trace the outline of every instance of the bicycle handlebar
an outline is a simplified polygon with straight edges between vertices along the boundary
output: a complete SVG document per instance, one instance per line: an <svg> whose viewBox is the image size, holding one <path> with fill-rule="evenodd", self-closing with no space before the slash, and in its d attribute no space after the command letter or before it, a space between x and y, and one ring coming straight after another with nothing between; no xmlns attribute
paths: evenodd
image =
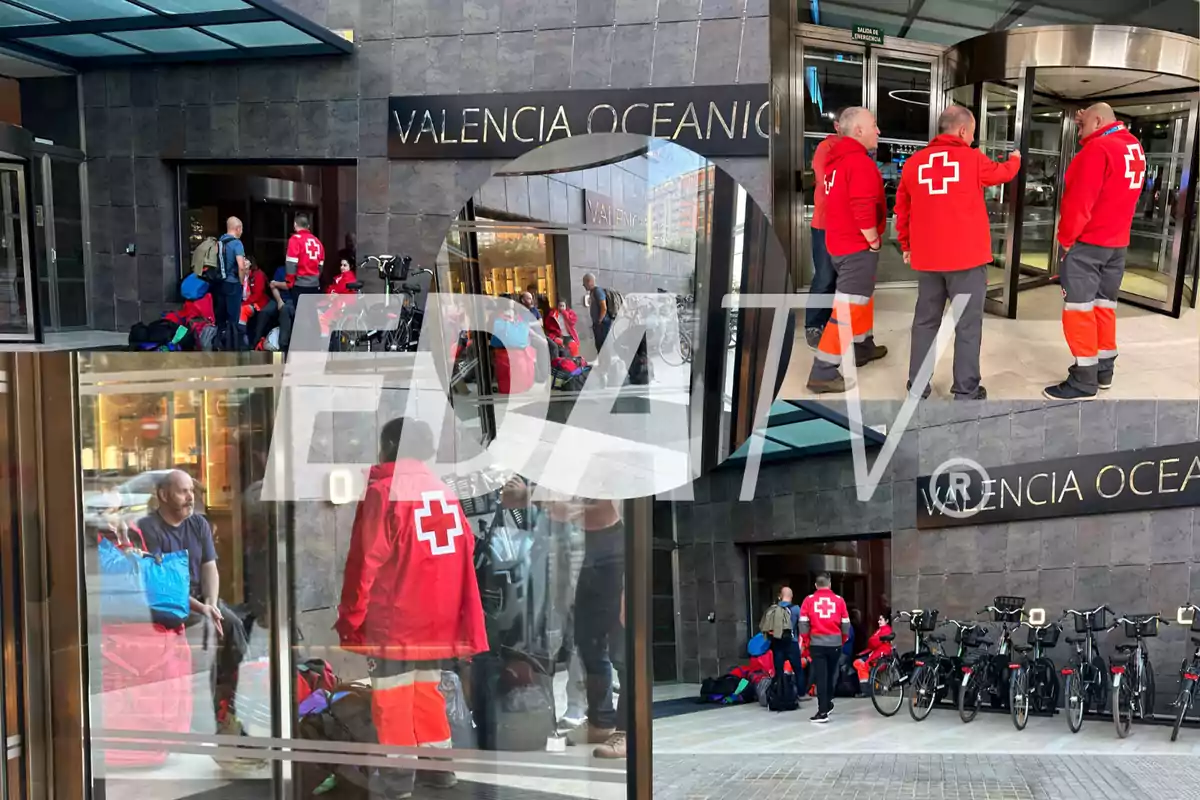
<svg viewBox="0 0 1200 800"><path fill-rule="evenodd" d="M1137 625L1141 622L1147 621L1152 619L1156 619L1164 625L1171 625L1170 621L1163 617L1159 612L1151 614L1139 615L1140 619L1131 619L1127 617L1120 617L1115 620L1116 623L1127 623Z"/></svg>
<svg viewBox="0 0 1200 800"><path fill-rule="evenodd" d="M1071 609L1064 609L1064 618L1069 615L1088 617L1092 616L1103 610L1105 610L1115 615L1116 613L1111 607L1106 604L1103 604L1090 611L1077 610Z"/></svg>

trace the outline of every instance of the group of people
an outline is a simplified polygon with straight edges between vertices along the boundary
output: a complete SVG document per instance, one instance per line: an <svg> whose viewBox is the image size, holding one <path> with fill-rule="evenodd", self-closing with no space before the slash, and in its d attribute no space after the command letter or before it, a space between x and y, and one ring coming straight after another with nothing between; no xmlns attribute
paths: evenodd
<svg viewBox="0 0 1200 800"><path fill-rule="evenodd" d="M230 217L226 223L226 232L218 239L217 268L207 279L212 303L211 317L217 331L215 349L238 351L261 348L273 328L279 328L278 341L272 349L287 350L299 297L308 294L348 295L353 293L352 285L356 285L355 257L351 248L340 252L337 274L327 278L323 276L325 264L325 247L311 231L311 221L307 213L296 213L293 224L293 233L288 242L284 264L276 268L271 276L247 254L242 239L245 227L238 217ZM332 304L322 318L322 322L339 307Z"/></svg>
<svg viewBox="0 0 1200 800"><path fill-rule="evenodd" d="M955 326L952 395L957 399L986 399L980 368L983 311L987 290L987 266L994 260L984 190L1013 180L1021 166L1021 153L1014 150L1005 162L994 162L975 147L976 120L970 110L953 104L939 116L939 136L904 162L895 203L895 230L904 261L917 273L918 293L912 322L908 390L912 392L921 367L934 344L946 304L962 294L969 299ZM1056 235L1062 258L1059 275L1064 301L1061 323L1074 363L1064 381L1044 388L1045 397L1057 400L1088 400L1112 385L1116 352L1116 309L1134 212L1145 181L1146 161L1141 145L1106 103L1097 103L1075 115L1081 147L1066 171ZM807 386L814 394L840 393L850 389L841 370L843 355L851 352L857 368L886 357L888 349L874 342L874 290L888 213L882 176L873 156L880 135L874 116L867 108L849 107L837 114L834 132L819 145L813 158L815 202L812 224L813 294L833 295L833 308L808 308L805 340L816 353ZM929 384L920 389L923 398L930 396Z"/></svg>
<svg viewBox="0 0 1200 800"><path fill-rule="evenodd" d="M855 653L855 629L852 617L861 623L861 613L856 609L850 612L844 599L833 590L830 575L823 573L816 577L813 592L798 605L794 603L794 591L786 585L781 588L777 601L764 615L759 629L769 640L774 679L780 684L784 708L807 699L811 688L815 688L818 708L811 718L812 723L823 724L829 721L839 676L847 666L852 665L859 679L875 660L891 651L891 645L881 638L892 632L888 614L881 615L865 651ZM794 684L785 678L789 666L795 678ZM794 701L790 695L794 691L798 693Z"/></svg>

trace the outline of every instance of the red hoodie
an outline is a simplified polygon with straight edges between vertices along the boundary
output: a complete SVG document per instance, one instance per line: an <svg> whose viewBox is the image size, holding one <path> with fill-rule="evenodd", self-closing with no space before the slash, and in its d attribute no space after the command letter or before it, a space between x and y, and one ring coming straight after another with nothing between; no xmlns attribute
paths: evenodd
<svg viewBox="0 0 1200 800"><path fill-rule="evenodd" d="M826 193L825 209L826 247L831 256L845 256L869 249L868 243L861 230L875 228L881 236L886 227L886 204L882 177L876 164L862 144L847 135L831 145L824 182Z"/></svg>
<svg viewBox="0 0 1200 800"><path fill-rule="evenodd" d="M1022 162L1016 157L1001 163L995 162L956 135L940 135L906 161L898 188L895 208L896 232L902 251L911 253L911 268L920 271L964 271L993 261L990 224L984 199L983 187L1006 183L1016 175Z"/></svg>
<svg viewBox="0 0 1200 800"><path fill-rule="evenodd" d="M1144 152L1138 140L1120 123L1115 123L1082 139L1081 148L1069 165L1066 172L1060 209L1058 240L1062 247L1069 248L1078 242L1104 247L1119 248L1128 246L1133 215L1145 182L1147 164Z"/></svg>
<svg viewBox="0 0 1200 800"><path fill-rule="evenodd" d="M812 163L814 174L814 206L811 227L820 230L825 230L825 206L827 198L825 187L825 182L829 152L840 137L834 134L826 137L817 147L814 153Z"/></svg>
<svg viewBox="0 0 1200 800"><path fill-rule="evenodd" d="M454 493L422 463L410 459L371 467L366 495L357 507L336 625L343 646L367 655L397 660L427 661L472 656L488 649L482 607L474 569L474 534ZM396 498L421 497L420 501L393 498L393 484Z"/></svg>

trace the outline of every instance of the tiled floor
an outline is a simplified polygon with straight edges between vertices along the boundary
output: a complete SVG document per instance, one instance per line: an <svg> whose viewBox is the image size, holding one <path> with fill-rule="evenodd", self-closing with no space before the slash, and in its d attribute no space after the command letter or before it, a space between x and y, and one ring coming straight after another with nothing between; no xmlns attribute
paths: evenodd
<svg viewBox="0 0 1200 800"><path fill-rule="evenodd" d="M1040 399L1042 388L1063 379L1072 360L1060 329L1061 292L1055 285L1024 292L1020 297L1018 320L1008 320L985 314L981 361L983 381L992 399ZM1200 395L1200 314L1188 308L1179 320L1122 304L1118 308L1118 344L1120 352L1114 386L1104 397L1111 399L1193 399ZM904 393L909 359L909 334L916 289L882 287L876 292L876 342L889 348L888 357L857 372L862 399L901 399ZM787 398L812 397L805 387L813 356L805 343L800 329L781 395ZM948 350L938 362L932 383L937 396L949 397L952 355Z"/></svg>

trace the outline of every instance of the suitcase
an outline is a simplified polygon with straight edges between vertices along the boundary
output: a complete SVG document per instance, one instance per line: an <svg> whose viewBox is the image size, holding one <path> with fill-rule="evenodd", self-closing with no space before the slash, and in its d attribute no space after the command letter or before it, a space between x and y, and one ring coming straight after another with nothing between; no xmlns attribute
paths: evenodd
<svg viewBox="0 0 1200 800"><path fill-rule="evenodd" d="M193 708L192 657L182 628L171 630L149 623L106 624L101 631L101 684L103 693L100 702L101 730L184 733L190 731ZM109 749L104 752L105 763L110 766L143 767L160 765L167 759L168 749L146 750Z"/></svg>

